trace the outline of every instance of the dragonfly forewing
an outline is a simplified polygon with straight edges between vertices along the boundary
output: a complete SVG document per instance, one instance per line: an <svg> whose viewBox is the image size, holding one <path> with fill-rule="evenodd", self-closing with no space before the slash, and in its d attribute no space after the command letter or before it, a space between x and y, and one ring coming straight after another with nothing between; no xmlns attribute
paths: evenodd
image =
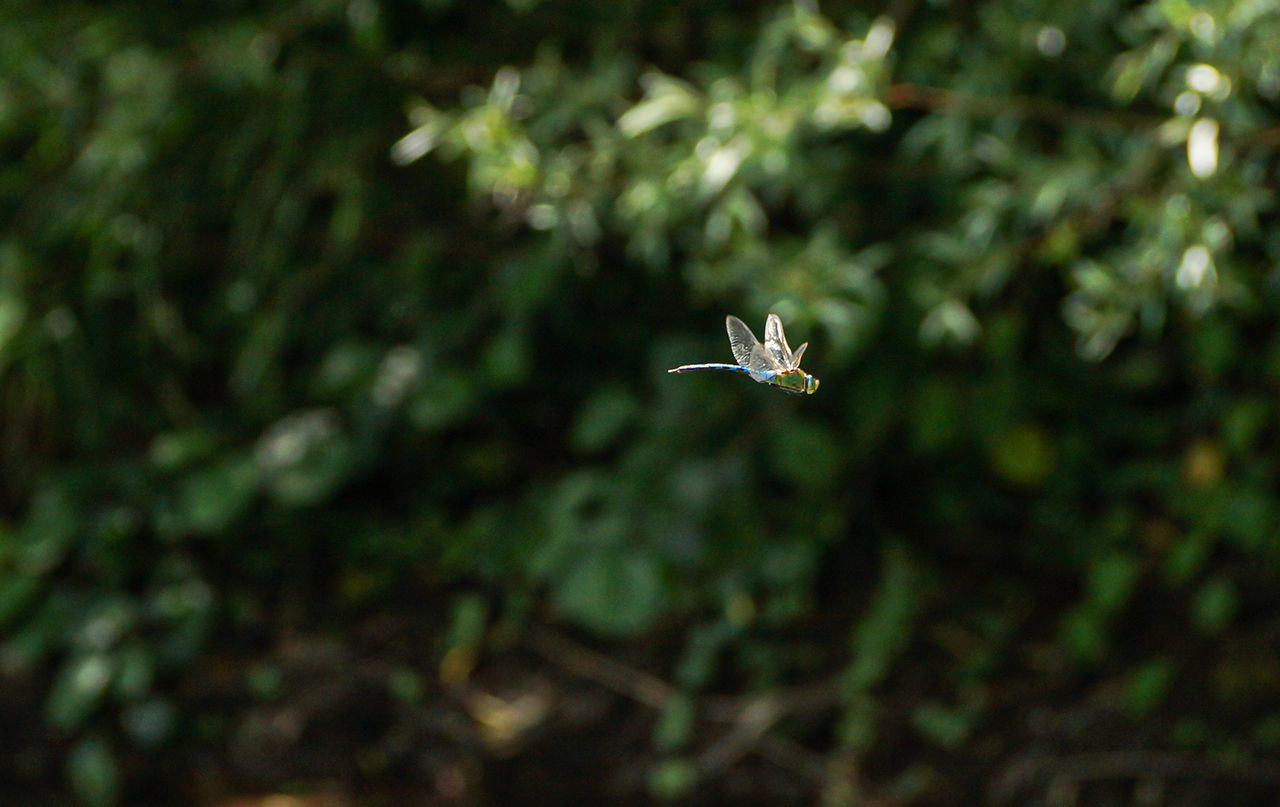
<svg viewBox="0 0 1280 807"><path fill-rule="evenodd" d="M729 315L726 319L726 326L732 351L736 361L753 373L764 374L780 371L786 368L769 353L746 324L735 316Z"/></svg>
<svg viewBox="0 0 1280 807"><path fill-rule="evenodd" d="M750 328L741 320L730 314L726 319L726 327L732 352L735 359L739 364L745 367L749 364L753 350L759 343Z"/></svg>

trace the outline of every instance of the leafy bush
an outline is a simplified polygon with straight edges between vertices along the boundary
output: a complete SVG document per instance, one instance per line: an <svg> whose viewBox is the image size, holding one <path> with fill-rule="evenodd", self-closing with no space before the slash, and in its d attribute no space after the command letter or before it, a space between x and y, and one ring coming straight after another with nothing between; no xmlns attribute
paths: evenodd
<svg viewBox="0 0 1280 807"><path fill-rule="evenodd" d="M879 694L926 676L902 725L928 747L960 748L997 709L985 686L1031 667L1068 691L1091 674L1122 680L1124 709L1150 716L1177 689L1209 681L1218 703L1261 710L1245 721L1263 749L1276 719L1273 656L1246 663L1219 644L1269 636L1276 578L1275 391L1274 105L1280 89L1280 16L1267 4L982 3L975 6L760 4L634 4L611 18L587 3L415 6L315 1L250 8L21 5L0 17L0 218L0 498L0 622L7 675L51 672L46 722L74 738L68 782L92 803L120 799L117 748L172 746L191 724L174 682L197 675L212 649L300 631L341 631L366 610L413 611L417 595L463 592L446 646L485 643L486 623L560 622L623 645L665 636L674 649L661 661L679 694L662 718L651 788L670 797L701 781L688 748L698 696L826 678L839 682L828 752L869 755L886 734ZM801 401L733 377L665 375L677 363L728 360L720 321L731 311L757 325L770 310L783 316L823 389ZM874 769L903 799L928 791L917 769L901 760ZM1210 725L1203 746L1232 733L1208 710L1168 705L1174 716ZM1198 638L1203 668L1177 661L1187 635Z"/></svg>

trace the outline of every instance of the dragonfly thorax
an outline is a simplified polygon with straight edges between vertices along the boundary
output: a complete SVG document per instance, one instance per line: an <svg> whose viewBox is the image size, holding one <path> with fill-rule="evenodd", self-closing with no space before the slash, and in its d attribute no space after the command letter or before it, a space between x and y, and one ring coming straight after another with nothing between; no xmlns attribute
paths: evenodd
<svg viewBox="0 0 1280 807"><path fill-rule="evenodd" d="M775 373L763 380L767 383L780 387L789 391L806 394L813 394L818 389L819 380L813 376L797 369Z"/></svg>

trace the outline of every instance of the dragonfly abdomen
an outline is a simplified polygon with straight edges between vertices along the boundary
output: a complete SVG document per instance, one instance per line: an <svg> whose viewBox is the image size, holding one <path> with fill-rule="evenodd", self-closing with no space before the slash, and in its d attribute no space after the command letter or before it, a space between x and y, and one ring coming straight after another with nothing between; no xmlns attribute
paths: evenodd
<svg viewBox="0 0 1280 807"><path fill-rule="evenodd" d="M686 365L668 370L668 373L681 373L700 370L721 370L751 374L751 371L746 368L741 366L718 363L711 363L709 364L702 364Z"/></svg>

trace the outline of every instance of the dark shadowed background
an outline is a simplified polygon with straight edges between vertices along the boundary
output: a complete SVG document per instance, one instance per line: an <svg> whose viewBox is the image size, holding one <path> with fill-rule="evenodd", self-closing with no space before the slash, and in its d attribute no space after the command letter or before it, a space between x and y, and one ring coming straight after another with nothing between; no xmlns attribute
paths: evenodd
<svg viewBox="0 0 1280 807"><path fill-rule="evenodd" d="M1280 357L1276 151L1280 144L1280 5L1269 0L765 2L358 0L55 3L10 0L0 12L0 726L0 802L17 805L469 805L525 803L923 805L1274 805L1280 795ZM796 397L732 374L666 375L676 364L731 361L723 318L733 312L762 334L766 313L779 313L822 389Z"/></svg>

